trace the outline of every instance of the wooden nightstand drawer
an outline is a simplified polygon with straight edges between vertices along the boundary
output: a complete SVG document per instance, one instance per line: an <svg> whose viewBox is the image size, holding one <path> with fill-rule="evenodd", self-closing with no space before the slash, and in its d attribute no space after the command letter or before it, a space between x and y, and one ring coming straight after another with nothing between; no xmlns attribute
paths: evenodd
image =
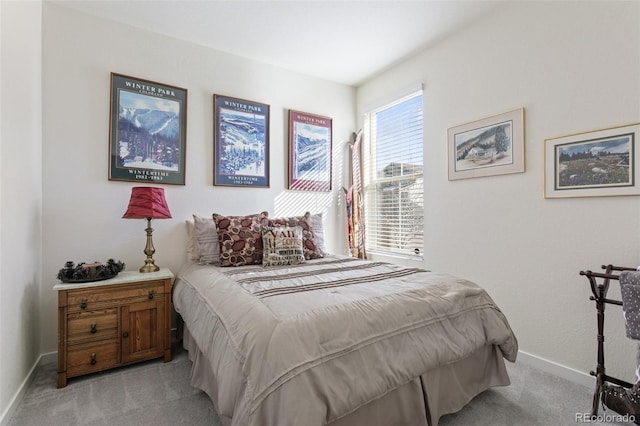
<svg viewBox="0 0 640 426"><path fill-rule="evenodd" d="M68 344L74 344L87 340L94 341L116 337L118 332L118 308L110 308L102 310L85 312L78 312L70 313L67 318L67 326Z"/></svg>
<svg viewBox="0 0 640 426"><path fill-rule="evenodd" d="M120 363L120 346L117 338L97 344L89 344L70 346L68 351L67 372L67 376L75 376L98 371L114 367Z"/></svg>
<svg viewBox="0 0 640 426"><path fill-rule="evenodd" d="M152 281L144 284L126 286L122 286L122 288L106 290L100 292L96 292L92 290L80 290L69 292L68 299L68 306L69 312L84 311L96 309L124 301L128 303L142 301L164 296L164 281Z"/></svg>

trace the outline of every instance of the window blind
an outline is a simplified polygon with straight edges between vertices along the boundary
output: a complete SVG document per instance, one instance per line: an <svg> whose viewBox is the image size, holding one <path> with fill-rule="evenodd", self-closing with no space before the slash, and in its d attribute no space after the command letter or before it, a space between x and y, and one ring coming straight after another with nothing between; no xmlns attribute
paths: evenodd
<svg viewBox="0 0 640 426"><path fill-rule="evenodd" d="M364 179L364 197L367 251L387 254L408 255L422 255L424 240L423 167L423 102L422 89L372 111L365 117L365 143L363 155Z"/></svg>

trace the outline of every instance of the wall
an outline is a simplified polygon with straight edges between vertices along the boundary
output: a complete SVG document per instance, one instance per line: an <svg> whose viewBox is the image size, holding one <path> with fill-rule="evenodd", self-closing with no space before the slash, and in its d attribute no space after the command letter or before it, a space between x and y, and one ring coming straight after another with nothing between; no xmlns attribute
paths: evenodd
<svg viewBox="0 0 640 426"><path fill-rule="evenodd" d="M39 343L40 327L39 302L39 290L42 259L40 254L41 228L41 177L41 4L37 2L11 2L1 1L0 6L0 235L0 364L0 423L11 415L12 402L23 387L25 379L41 354Z"/></svg>
<svg viewBox="0 0 640 426"><path fill-rule="evenodd" d="M325 213L329 249L341 250L343 237L341 194L342 158L344 143L355 128L354 110L355 88L309 77L128 26L82 14L50 3L43 4L43 204L44 218L43 223L42 352L56 351L56 296L52 290L56 273L66 261L105 261L109 258L124 261L130 269L139 268L144 263L145 220L121 220L129 199L130 188L137 183L108 181L109 91L110 71L168 84L188 89L186 186L165 185L165 195L174 219L153 221L156 263L177 272L186 259L186 228L184 222L194 213L209 215L213 212L228 214L243 214L266 210L273 216L301 214L307 210ZM213 187L213 93L270 104L271 180L269 189ZM293 109L333 117L334 176L332 193L285 191L287 167L287 109Z"/></svg>
<svg viewBox="0 0 640 426"><path fill-rule="evenodd" d="M338 252L343 248L341 195L286 191L286 109L292 108L334 117L334 189L344 185L343 142L354 128L355 89L289 72L133 28L83 15L46 2L0 2L1 53L0 206L0 318L3 338L0 355L0 413L4 414L40 354L56 350L56 295L51 289L63 261L121 259L134 268L143 264L144 223L121 219L134 183L107 182L109 75L112 71L188 88L187 186L164 186L174 219L154 222L157 263L177 271L184 260L185 233L183 223L194 212L246 213L265 208L275 215L299 213L304 207L328 213L329 247ZM549 200L542 199L543 145L545 138L640 121L640 5L630 2L606 3L566 2L524 3L505 4L496 13L421 52L358 88L358 111L420 81L425 83L425 151L427 204L425 266L470 278L487 288L510 319L523 351L582 372L595 368L595 312L581 269L598 269L601 263L639 264L640 205L637 197ZM212 187L212 98L213 92L271 104L271 189L239 189ZM525 107L527 171L523 174L447 182L446 128L519 107ZM607 309L607 365L609 372L632 381L634 345L623 336L619 308Z"/></svg>
<svg viewBox="0 0 640 426"><path fill-rule="evenodd" d="M357 107L359 112L415 82L424 82L425 174L425 266L433 270L449 272L472 280L486 287L507 316L519 340L522 351L584 373L596 367L596 319L594 303L589 301L588 281L577 273L584 269L600 270L600 264L640 265L640 198L634 197L543 199L544 140L562 135L640 122L640 3L634 2L519 2L502 5L493 14L377 76L358 88ZM522 107L525 111L526 173L455 181L447 180L447 128ZM607 372L633 382L635 344L624 337L621 308L607 308ZM612 284L612 296L619 297L619 288Z"/></svg>

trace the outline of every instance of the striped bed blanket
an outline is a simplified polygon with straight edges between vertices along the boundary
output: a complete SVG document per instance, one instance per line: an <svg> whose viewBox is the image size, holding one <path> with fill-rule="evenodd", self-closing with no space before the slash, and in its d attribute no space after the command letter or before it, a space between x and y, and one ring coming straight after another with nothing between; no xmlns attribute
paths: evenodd
<svg viewBox="0 0 640 426"><path fill-rule="evenodd" d="M225 389L214 403L222 415L232 419L232 425L304 425L327 424L382 396L433 368L459 361L486 345L497 345L506 359L514 362L517 351L517 341L504 315L485 291L474 283L454 276L391 264L336 256L330 256L296 265L265 268L259 265L230 268L191 264L185 266L174 283L174 306L185 322L190 334L210 364L218 386Z"/></svg>

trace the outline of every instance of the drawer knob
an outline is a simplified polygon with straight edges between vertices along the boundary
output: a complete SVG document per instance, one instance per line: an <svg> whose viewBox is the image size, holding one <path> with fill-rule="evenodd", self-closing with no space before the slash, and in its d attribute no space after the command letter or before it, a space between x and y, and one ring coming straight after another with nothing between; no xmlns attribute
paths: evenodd
<svg viewBox="0 0 640 426"><path fill-rule="evenodd" d="M154 298L153 292L151 289L148 293L148 299L150 299L150 300Z"/></svg>
<svg viewBox="0 0 640 426"><path fill-rule="evenodd" d="M129 334L127 334L129 333L125 331L122 336L123 338L127 338Z"/></svg>
<svg viewBox="0 0 640 426"><path fill-rule="evenodd" d="M81 309L86 309L87 305L87 298L83 298L81 301L81 306L80 304Z"/></svg>
<svg viewBox="0 0 640 426"><path fill-rule="evenodd" d="M91 359L90 364L93 365L95 365L97 361L96 360L96 355L97 354L93 353L90 355Z"/></svg>
<svg viewBox="0 0 640 426"><path fill-rule="evenodd" d="M91 326L90 333L94 334L95 333L97 332L96 324L94 323L92 323Z"/></svg>

